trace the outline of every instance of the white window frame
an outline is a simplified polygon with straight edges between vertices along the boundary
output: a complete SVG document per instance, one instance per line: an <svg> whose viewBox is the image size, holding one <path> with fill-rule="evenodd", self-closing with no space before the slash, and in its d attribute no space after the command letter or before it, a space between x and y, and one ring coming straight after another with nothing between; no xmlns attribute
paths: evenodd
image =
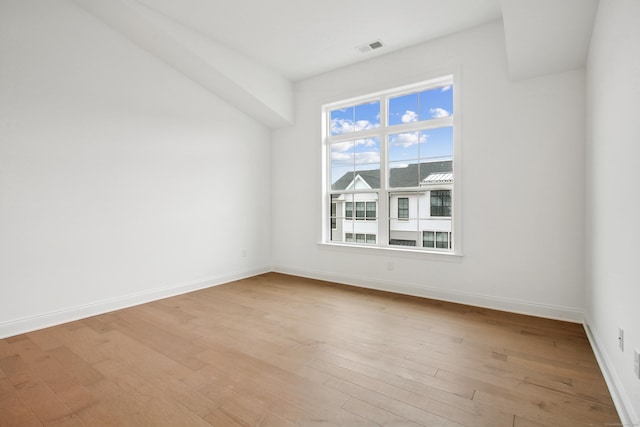
<svg viewBox="0 0 640 427"><path fill-rule="evenodd" d="M335 102L329 102L321 106L322 116L322 217L319 243L326 246L351 248L357 250L366 246L353 242L341 242L331 241L330 221L325 208L330 195L342 192L352 194L352 190L331 190L331 174L330 167L331 143L369 137L380 137L380 189L357 189L356 193L378 193L377 211L378 231L375 245L367 244L365 249L424 253L442 255L462 255L462 217L461 164L462 154L461 127L461 87L460 70L455 70L431 79L386 90L380 91ZM452 125L453 131L453 172L454 176L452 192L451 233L451 243L452 249L422 248L422 230L420 230L420 238L416 247L401 247L389 245L389 194L398 192L419 190L413 187L393 188L389 187L389 165L387 160L388 142L389 135L394 134L438 128ZM448 84L453 85L453 116L390 126L387 124L389 99L442 86ZM380 99L380 128L331 136L329 112L342 107L349 107Z"/></svg>

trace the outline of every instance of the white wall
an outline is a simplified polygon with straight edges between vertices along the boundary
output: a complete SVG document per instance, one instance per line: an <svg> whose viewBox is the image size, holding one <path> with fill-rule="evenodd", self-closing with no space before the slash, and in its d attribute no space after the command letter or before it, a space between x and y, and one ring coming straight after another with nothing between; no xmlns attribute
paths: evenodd
<svg viewBox="0 0 640 427"><path fill-rule="evenodd" d="M127 40L67 0L1 0L0 5L0 337L84 315L264 271L270 262L270 133L266 128L224 103Z"/></svg>
<svg viewBox="0 0 640 427"><path fill-rule="evenodd" d="M587 313L586 320L595 342L607 378L613 387L611 394L626 406L628 414L620 410L623 422L640 424L640 380L634 377L633 348L640 348L640 165L640 7L638 0L602 0L600 4L592 38L587 70L587 160L586 165L587 187ZM618 328L624 328L625 348L623 353L618 347Z"/></svg>
<svg viewBox="0 0 640 427"><path fill-rule="evenodd" d="M276 131L273 140L273 267L279 271L541 315L581 321L584 304L584 69L515 83L508 80L502 21L497 22L299 82L296 87L296 123L293 127ZM462 92L462 173L455 178L463 181L463 257L454 260L441 256L370 250L351 251L318 245L321 219L321 104L428 78L456 68L461 70L462 80L457 89ZM389 262L393 262L393 272L387 269Z"/></svg>

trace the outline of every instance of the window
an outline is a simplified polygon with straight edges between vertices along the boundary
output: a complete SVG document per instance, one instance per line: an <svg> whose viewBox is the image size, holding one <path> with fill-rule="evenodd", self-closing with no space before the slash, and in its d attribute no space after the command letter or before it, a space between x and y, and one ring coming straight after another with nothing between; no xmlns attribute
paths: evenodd
<svg viewBox="0 0 640 427"><path fill-rule="evenodd" d="M398 219L408 219L409 217L409 199L406 197L401 197L403 198L398 198Z"/></svg>
<svg viewBox="0 0 640 427"><path fill-rule="evenodd" d="M365 202L356 202L356 218L357 220L361 220L365 219Z"/></svg>
<svg viewBox="0 0 640 427"><path fill-rule="evenodd" d="M334 202L332 203L331 204L331 212L330 216L331 220L331 229L334 230L335 230L337 226L336 211L336 203Z"/></svg>
<svg viewBox="0 0 640 427"><path fill-rule="evenodd" d="M438 190L436 191L431 191L430 203L431 205L431 217L451 217L451 199L450 190Z"/></svg>
<svg viewBox="0 0 640 427"><path fill-rule="evenodd" d="M376 219L376 202L366 202L366 220L371 221Z"/></svg>
<svg viewBox="0 0 640 427"><path fill-rule="evenodd" d="M451 249L451 233L444 231L423 231L423 247L431 248L446 249Z"/></svg>
<svg viewBox="0 0 640 427"><path fill-rule="evenodd" d="M353 242L371 244L375 244L376 242L376 235L374 234L355 233L355 241L354 238L354 234L352 233L345 233L345 241L348 242Z"/></svg>
<svg viewBox="0 0 640 427"><path fill-rule="evenodd" d="M445 76L434 80L324 106L323 111L325 124L323 139L326 148L325 165L325 200L337 203L337 209L331 208L331 228L340 231L335 233L324 232L324 241L374 245L381 247L407 247L452 251L454 246L453 196L455 179L454 141L456 117L454 107L454 76ZM345 211L342 219L334 212Z"/></svg>

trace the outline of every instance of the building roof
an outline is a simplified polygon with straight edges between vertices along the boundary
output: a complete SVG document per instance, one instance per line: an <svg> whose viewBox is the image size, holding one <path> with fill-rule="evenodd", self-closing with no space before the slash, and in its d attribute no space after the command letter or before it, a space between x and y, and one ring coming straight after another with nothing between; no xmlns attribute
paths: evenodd
<svg viewBox="0 0 640 427"><path fill-rule="evenodd" d="M416 187L421 184L449 183L453 182L452 164L452 160L443 161L419 163L410 164L402 168L392 168L390 171L390 186L393 188L406 187ZM349 172L340 177L332 186L332 190L343 190L347 189L358 175L372 188L380 188L380 169L368 170ZM447 175L449 180L445 180Z"/></svg>
<svg viewBox="0 0 640 427"><path fill-rule="evenodd" d="M431 174L421 181L421 185L435 184L446 183L453 183L453 172L446 172L444 173L433 173Z"/></svg>

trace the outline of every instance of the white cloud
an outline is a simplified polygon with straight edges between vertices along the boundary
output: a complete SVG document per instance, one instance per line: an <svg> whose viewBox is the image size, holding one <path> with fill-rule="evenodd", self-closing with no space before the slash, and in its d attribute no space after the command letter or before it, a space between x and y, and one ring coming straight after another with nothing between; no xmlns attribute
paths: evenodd
<svg viewBox="0 0 640 427"><path fill-rule="evenodd" d="M436 118L447 117L451 114L446 110L438 107L439 108L432 108L429 110L431 119L432 118Z"/></svg>
<svg viewBox="0 0 640 427"><path fill-rule="evenodd" d="M353 158L353 153L332 152L331 155L331 160L335 162L345 163L347 161Z"/></svg>
<svg viewBox="0 0 640 427"><path fill-rule="evenodd" d="M379 127L379 123L373 123L367 120L360 120L356 121L345 119L331 119L331 134L334 135L361 131L365 130L372 129Z"/></svg>
<svg viewBox="0 0 640 427"><path fill-rule="evenodd" d="M332 144L331 149L331 161L337 164L339 163L344 164L361 164L380 163L379 145L378 140L373 138L366 138L353 141L348 141ZM367 151L362 151L354 152L354 146L371 148Z"/></svg>
<svg viewBox="0 0 640 427"><path fill-rule="evenodd" d="M409 163L401 163L393 162L392 166L390 167L393 169L405 168L409 166Z"/></svg>
<svg viewBox="0 0 640 427"><path fill-rule="evenodd" d="M395 135L391 141L392 146L407 148L420 143L426 142L426 135L419 136L418 132L411 132L407 133L403 133Z"/></svg>
<svg viewBox="0 0 640 427"><path fill-rule="evenodd" d="M371 123L370 121L366 120L357 120L354 126L354 130L357 131L355 132L364 130L373 129L379 127L379 123Z"/></svg>
<svg viewBox="0 0 640 427"><path fill-rule="evenodd" d="M347 133L353 131L353 123L351 120L339 119L332 119L331 122L331 135Z"/></svg>
<svg viewBox="0 0 640 427"><path fill-rule="evenodd" d="M450 85L446 85L448 86L444 86L441 88L441 92L445 92L451 90L452 88L452 86Z"/></svg>
<svg viewBox="0 0 640 427"><path fill-rule="evenodd" d="M408 123L415 122L418 120L418 116L416 112L408 110L402 115L401 119L402 123Z"/></svg>
<svg viewBox="0 0 640 427"><path fill-rule="evenodd" d="M363 145L367 147L378 146L378 140L376 139L371 138L367 138L365 139L359 139L355 141L355 145L358 146Z"/></svg>
<svg viewBox="0 0 640 427"><path fill-rule="evenodd" d="M344 141L346 142L342 142L336 143L331 145L331 149L332 153L335 152L343 152L348 151L352 149L354 145L354 141Z"/></svg>
<svg viewBox="0 0 640 427"><path fill-rule="evenodd" d="M332 162L336 163L345 164L352 164L354 163L359 165L366 164L374 164L380 162L380 156L379 152L375 151L368 151L364 152L360 152L356 153L350 152L331 152L331 158Z"/></svg>
<svg viewBox="0 0 640 427"><path fill-rule="evenodd" d="M380 161L380 157L379 152L374 151L370 151L368 152L362 152L356 153L355 162L355 164L366 164L379 163Z"/></svg>

